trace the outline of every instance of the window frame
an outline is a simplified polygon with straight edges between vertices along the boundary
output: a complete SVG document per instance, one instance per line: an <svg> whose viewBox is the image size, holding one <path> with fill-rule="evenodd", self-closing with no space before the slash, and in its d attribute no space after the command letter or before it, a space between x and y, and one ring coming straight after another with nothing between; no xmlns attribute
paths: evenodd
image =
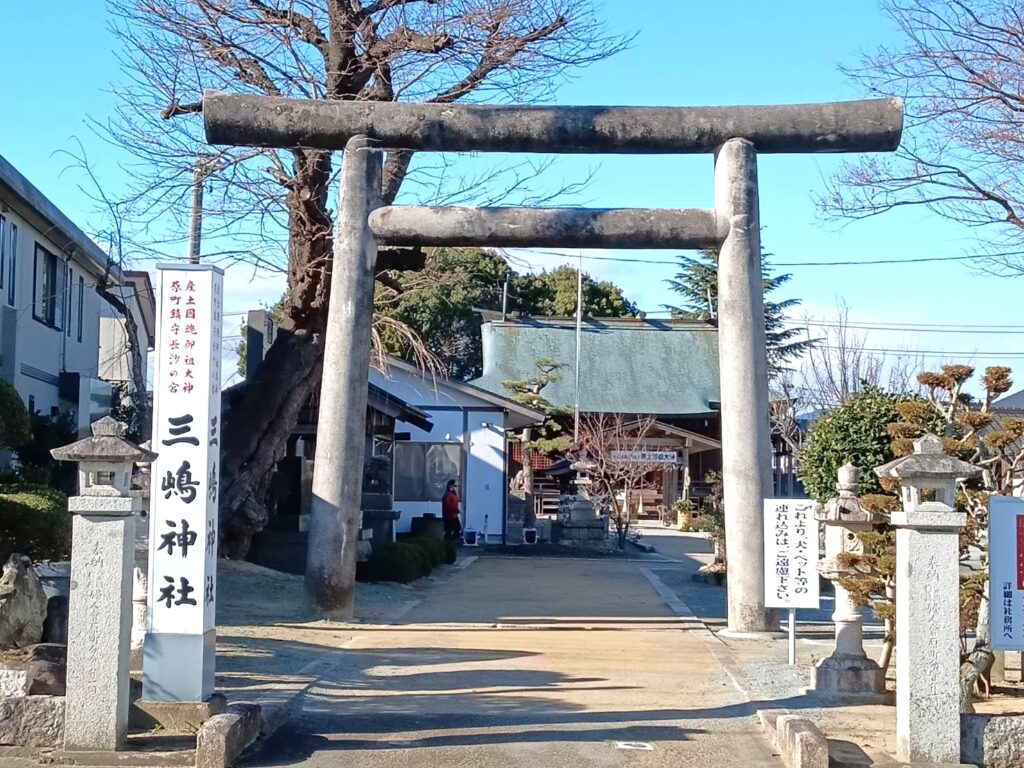
<svg viewBox="0 0 1024 768"><path fill-rule="evenodd" d="M9 252L8 273L7 277L8 281L6 296L7 304L12 307L16 307L16 291L18 248L18 227L16 223L11 222L9 226Z"/></svg>
<svg viewBox="0 0 1024 768"><path fill-rule="evenodd" d="M83 337L84 302L84 294L85 284L83 275L79 275L78 282L79 293L78 297L77 314L78 326L77 341L82 343Z"/></svg>
<svg viewBox="0 0 1024 768"><path fill-rule="evenodd" d="M72 335L72 321L68 316L73 300L73 272L70 262L64 265L64 287L63 291L64 295L63 322L65 334L70 339Z"/></svg>
<svg viewBox="0 0 1024 768"><path fill-rule="evenodd" d="M66 274L67 264L54 253L36 241L33 266L33 285L32 312L33 318L44 325L60 332L64 330L65 313L63 306L65 290L64 285L58 285L58 276ZM44 262L43 272L44 280L43 286L39 285L40 270L39 265L40 256ZM58 301L61 301L61 322L57 323L57 313ZM46 296L47 282L50 295Z"/></svg>
<svg viewBox="0 0 1024 768"><path fill-rule="evenodd" d="M9 223L6 217L0 214L0 291L4 286L4 281L6 270L6 258L8 237L7 236ZM13 221L9 224L13 225Z"/></svg>

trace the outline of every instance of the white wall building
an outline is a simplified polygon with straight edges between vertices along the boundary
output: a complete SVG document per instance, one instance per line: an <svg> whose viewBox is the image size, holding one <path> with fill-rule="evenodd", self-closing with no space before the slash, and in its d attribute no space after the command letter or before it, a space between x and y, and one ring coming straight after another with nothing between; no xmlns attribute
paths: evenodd
<svg viewBox="0 0 1024 768"><path fill-rule="evenodd" d="M0 155L0 376L13 384L30 410L49 415L62 411L75 413L80 427L109 409L111 387L101 380L99 368L100 327L105 301L97 291L97 286L119 286L125 278L118 266L110 261L107 254L20 173Z"/></svg>
<svg viewBox="0 0 1024 768"><path fill-rule="evenodd" d="M441 497L448 479L457 480L464 512L464 528L488 535L488 541L500 542L503 534L508 484L506 433L543 420L543 414L506 398L462 382L424 376L420 370L406 363L391 358L387 373L371 370L370 382L429 415L434 428L429 432L400 421L396 423L393 462L393 486L394 508L402 513L395 528L398 533L410 531L411 519L429 512L441 517Z"/></svg>
<svg viewBox="0 0 1024 768"><path fill-rule="evenodd" d="M147 380L149 353L155 344L155 294L149 273L142 271L124 271L124 283L109 288L109 293L130 312L134 323L143 380ZM132 380L133 356L128 325L124 315L113 303L101 301L98 372L101 379L114 383L126 383Z"/></svg>

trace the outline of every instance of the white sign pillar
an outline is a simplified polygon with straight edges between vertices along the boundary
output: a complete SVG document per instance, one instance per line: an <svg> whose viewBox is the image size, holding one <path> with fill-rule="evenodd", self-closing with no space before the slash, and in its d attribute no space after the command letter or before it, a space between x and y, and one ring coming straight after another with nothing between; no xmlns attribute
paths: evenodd
<svg viewBox="0 0 1024 768"><path fill-rule="evenodd" d="M897 759L902 762L960 763L959 635L959 532L966 522L966 514L954 510L956 481L981 474L979 468L944 453L942 440L931 434L914 441L914 453L874 469L877 475L900 480L903 508L890 516L896 530L896 671Z"/></svg>
<svg viewBox="0 0 1024 768"><path fill-rule="evenodd" d="M819 583L817 566L819 545L818 526L815 516L815 502L805 499L765 499L764 504L764 603L767 608L788 608L789 664L795 664L795 609L800 608L817 608L819 604Z"/></svg>
<svg viewBox="0 0 1024 768"><path fill-rule="evenodd" d="M222 270L208 265L158 266L158 313L154 391L153 446L159 455L152 467L149 550L149 592L143 674L143 700L165 702L207 702L214 690L216 571L221 415Z"/></svg>

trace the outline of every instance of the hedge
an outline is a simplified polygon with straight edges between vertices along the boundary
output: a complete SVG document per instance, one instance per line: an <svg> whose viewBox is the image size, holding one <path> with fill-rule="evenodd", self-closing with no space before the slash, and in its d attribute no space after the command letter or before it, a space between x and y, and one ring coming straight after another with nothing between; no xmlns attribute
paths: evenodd
<svg viewBox="0 0 1024 768"><path fill-rule="evenodd" d="M0 486L0 562L5 562L10 555L15 552L26 555L33 560L51 560L62 561L70 558L71 546L71 516L68 510L68 498L60 491L44 486L19 485L15 486Z"/></svg>
<svg viewBox="0 0 1024 768"><path fill-rule="evenodd" d="M431 569L430 557L424 549L413 544L400 542L385 545L374 549L369 560L361 570L361 576L370 581L391 581L407 583L428 574Z"/></svg>
<svg viewBox="0 0 1024 768"><path fill-rule="evenodd" d="M447 549L445 545L446 540L419 536L417 537L409 537L401 539L400 543L406 544L418 547L424 551L430 559L431 567L436 567L441 565L446 561Z"/></svg>

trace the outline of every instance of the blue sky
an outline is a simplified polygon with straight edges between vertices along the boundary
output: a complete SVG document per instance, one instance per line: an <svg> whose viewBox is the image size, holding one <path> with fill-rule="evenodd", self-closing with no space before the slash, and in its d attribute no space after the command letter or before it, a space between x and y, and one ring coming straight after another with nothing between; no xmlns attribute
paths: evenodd
<svg viewBox="0 0 1024 768"><path fill-rule="evenodd" d="M895 31L870 0L853 3L823 3L812 0L721 0L713 4L671 0L608 1L600 12L612 32L639 32L632 49L585 70L560 90L557 101L566 104L678 105L810 102L863 97L836 68L881 43L897 43ZM89 117L103 121L112 111L120 75L116 41L107 31L106 8L101 0L53 0L44 15L34 3L13 3L4 8L0 63L9 74L0 88L0 151L86 230L96 218L91 201L76 187L83 181L60 150L73 150L75 137L83 143L105 182L114 191L121 182L117 150L97 139L87 125ZM962 255L972 251L972 234L923 211L907 210L843 227L819 219L812 198L844 160L835 156L772 156L760 158L761 209L764 243L777 262L832 262ZM779 267L795 274L784 295L802 298L806 310L819 318L833 313L838 301L849 305L852 319L867 324L1020 324L1008 310L1024 282L978 272L961 262L893 266ZM578 180L594 169L596 177L577 202L597 206L706 207L711 205L712 158L616 157L563 157L548 177L551 182ZM929 356L932 363L964 359L979 366L1001 362L1024 368L1023 334L884 331L868 330L869 346L960 353ZM670 265L587 261L584 268L594 276L615 280L643 308L654 312L673 299L661 282L674 271ZM280 295L280 276L264 276L253 281L251 270L228 270L226 309L243 310ZM521 253L534 267L550 266L576 258ZM670 260L672 253L603 253ZM1019 360L999 360L986 352L1020 353Z"/></svg>

